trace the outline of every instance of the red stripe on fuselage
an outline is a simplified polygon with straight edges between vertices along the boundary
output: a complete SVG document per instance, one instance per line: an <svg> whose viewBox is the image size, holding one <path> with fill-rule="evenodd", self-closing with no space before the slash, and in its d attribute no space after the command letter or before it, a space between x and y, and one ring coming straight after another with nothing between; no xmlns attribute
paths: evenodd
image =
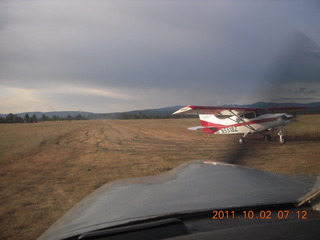
<svg viewBox="0 0 320 240"><path fill-rule="evenodd" d="M270 122L278 120L279 117L275 117L273 118L269 118L257 120L250 121L248 122L244 122L227 125L220 124L209 122L202 120L200 120L202 126L210 128L211 129L202 129L207 133L214 133L220 130L221 129L228 127L237 126L244 126L256 124L267 122ZM206 131L209 130L211 131Z"/></svg>

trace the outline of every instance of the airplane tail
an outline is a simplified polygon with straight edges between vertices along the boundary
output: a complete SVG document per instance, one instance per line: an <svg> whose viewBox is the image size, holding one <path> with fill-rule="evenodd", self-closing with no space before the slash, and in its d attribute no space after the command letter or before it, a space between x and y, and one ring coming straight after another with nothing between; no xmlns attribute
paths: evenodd
<svg viewBox="0 0 320 240"><path fill-rule="evenodd" d="M199 118L201 123L203 132L206 133L213 134L217 132L222 126L223 125L216 123L220 120L214 116L216 115L211 115L207 114L203 115L204 114L199 114Z"/></svg>

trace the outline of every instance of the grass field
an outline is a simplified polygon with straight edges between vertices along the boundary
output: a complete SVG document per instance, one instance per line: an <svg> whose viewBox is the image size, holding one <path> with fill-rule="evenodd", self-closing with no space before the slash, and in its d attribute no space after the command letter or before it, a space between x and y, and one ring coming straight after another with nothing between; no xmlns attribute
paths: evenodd
<svg viewBox="0 0 320 240"><path fill-rule="evenodd" d="M186 127L199 125L198 119L142 120L102 120L59 122L42 122L34 124L0 124L0 190L1 194L0 205L0 239L35 239L65 212L88 194L102 185L115 179L153 175L169 170L182 163L192 160L209 160L233 163L279 173L320 174L319 150L320 130L320 120L319 115L298 116L297 121L287 127L284 134L288 135L288 143L282 146L275 141L266 143L260 135L250 135L246 145L239 146L238 141L239 135L207 135L197 131L188 131Z"/></svg>

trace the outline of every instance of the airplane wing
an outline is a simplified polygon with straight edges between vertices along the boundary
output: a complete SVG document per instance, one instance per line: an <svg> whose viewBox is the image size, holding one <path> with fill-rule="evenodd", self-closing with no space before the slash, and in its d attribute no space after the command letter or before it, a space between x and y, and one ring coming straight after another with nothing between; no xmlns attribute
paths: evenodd
<svg viewBox="0 0 320 240"><path fill-rule="evenodd" d="M266 109L268 110L267 111L273 112L276 113L289 112L303 110L308 109L308 107L270 107Z"/></svg>
<svg viewBox="0 0 320 240"><path fill-rule="evenodd" d="M307 109L307 107L271 107L263 109L264 108L259 108L237 107L232 107L210 106L196 106L190 105L180 109L173 113L174 114L203 114L224 115L240 115L250 113L255 111L260 110L268 112L286 112Z"/></svg>
<svg viewBox="0 0 320 240"><path fill-rule="evenodd" d="M239 115L253 112L259 109L260 108L255 108L235 107L231 107L211 106L193 106L189 105L180 109L173 113L174 114L204 114L223 115L232 115L236 114Z"/></svg>

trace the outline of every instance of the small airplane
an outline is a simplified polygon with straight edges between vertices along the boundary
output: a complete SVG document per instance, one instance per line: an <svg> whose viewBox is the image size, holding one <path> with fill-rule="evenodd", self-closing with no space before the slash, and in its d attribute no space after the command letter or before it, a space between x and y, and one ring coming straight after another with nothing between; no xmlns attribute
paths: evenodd
<svg viewBox="0 0 320 240"><path fill-rule="evenodd" d="M295 116L285 113L277 113L280 111L295 111L305 109L308 107L272 107L264 109L260 108L232 107L206 106L193 106L189 105L180 109L172 114L198 114L202 126L190 127L189 130L193 130L202 129L204 133L215 134L244 134L239 140L240 145L245 143L245 139L248 134L259 133L263 135L266 141L271 141L271 136L267 132L279 129L278 136L279 134L279 142L283 144L286 142L286 138L283 136L282 127L290 123Z"/></svg>

